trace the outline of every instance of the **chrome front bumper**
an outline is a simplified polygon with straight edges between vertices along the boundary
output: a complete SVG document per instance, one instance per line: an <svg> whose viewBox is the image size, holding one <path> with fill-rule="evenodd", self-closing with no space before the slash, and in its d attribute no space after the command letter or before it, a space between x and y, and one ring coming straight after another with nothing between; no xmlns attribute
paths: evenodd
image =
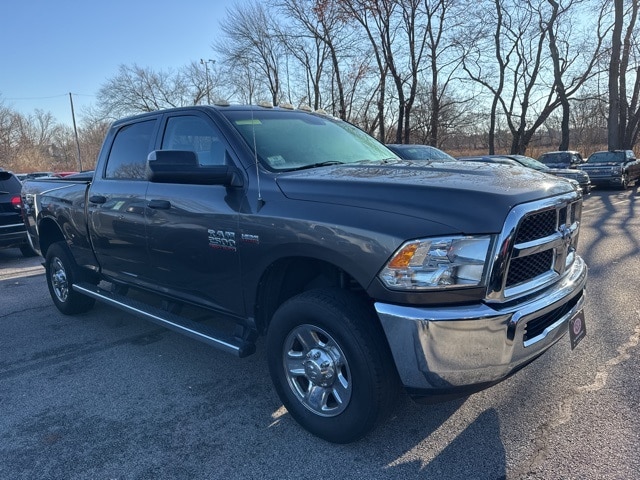
<svg viewBox="0 0 640 480"><path fill-rule="evenodd" d="M566 334L569 320L582 310L587 273L586 263L577 255L574 263L559 282L541 291L537 296L509 306L481 304L455 307L422 308L379 303L375 305L394 358L397 370L407 391L414 395L436 395L477 390L502 380L540 355ZM535 337L525 339L528 323L537 327Z"/></svg>

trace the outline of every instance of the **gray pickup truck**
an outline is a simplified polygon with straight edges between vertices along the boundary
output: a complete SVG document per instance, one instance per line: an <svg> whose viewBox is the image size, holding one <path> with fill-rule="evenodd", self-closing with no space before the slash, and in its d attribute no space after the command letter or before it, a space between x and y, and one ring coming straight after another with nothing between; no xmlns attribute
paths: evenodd
<svg viewBox="0 0 640 480"><path fill-rule="evenodd" d="M28 180L21 191L31 245L45 258L46 277L53 302L65 315L87 311L98 299L241 357L254 353L257 337L265 335L266 356L274 387L291 416L312 433L331 442L347 443L363 436L390 412L402 387L417 400L431 401L469 394L499 382L538 357L568 332L573 346L585 335L583 308L587 268L577 251L582 204L581 192L569 182L529 170L463 162L405 161L355 127L326 115L287 108L218 105L190 107L149 113L114 122L106 138L93 173L57 180ZM203 309L210 317L189 315L193 308Z"/></svg>

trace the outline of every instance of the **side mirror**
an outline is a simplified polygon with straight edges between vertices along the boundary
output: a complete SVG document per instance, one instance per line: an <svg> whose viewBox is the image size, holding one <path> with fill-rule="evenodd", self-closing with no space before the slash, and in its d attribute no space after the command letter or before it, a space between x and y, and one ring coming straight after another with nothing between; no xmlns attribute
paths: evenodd
<svg viewBox="0 0 640 480"><path fill-rule="evenodd" d="M229 187L241 187L243 183L241 172L237 167L228 165L200 166L195 152L178 150L157 150L150 152L147 158L146 175L148 181L155 183L195 184L204 185L223 185Z"/></svg>

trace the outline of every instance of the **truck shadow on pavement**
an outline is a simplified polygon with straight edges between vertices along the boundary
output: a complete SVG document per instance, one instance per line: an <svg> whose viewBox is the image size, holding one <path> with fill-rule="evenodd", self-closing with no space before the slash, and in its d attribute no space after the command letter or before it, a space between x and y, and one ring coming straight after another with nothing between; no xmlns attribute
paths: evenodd
<svg viewBox="0 0 640 480"><path fill-rule="evenodd" d="M457 479L479 478L502 479L505 475L505 449L502 445L498 412L492 408L483 411L470 421L456 414L466 402L466 398L434 405L420 405L403 394L391 417L364 439L349 445L330 444L306 432L285 411L270 383L264 343L260 340L257 354L242 360L101 304L83 315L70 317L59 314L48 301L44 276L21 279L17 287L5 288L11 280L0 281L0 289L16 301L25 297L26 290L39 293L25 309L16 308L4 320L4 341L0 343L12 353L0 359L4 416L0 423L4 435L0 443L0 478L97 478L246 479L329 478L352 479L436 478Z"/></svg>

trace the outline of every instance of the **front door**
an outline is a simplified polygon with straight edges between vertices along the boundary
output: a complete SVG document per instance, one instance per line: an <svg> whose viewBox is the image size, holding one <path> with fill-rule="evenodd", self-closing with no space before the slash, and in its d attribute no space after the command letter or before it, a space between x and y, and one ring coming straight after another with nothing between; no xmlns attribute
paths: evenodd
<svg viewBox="0 0 640 480"><path fill-rule="evenodd" d="M148 208L146 220L149 252L154 282L166 293L232 314L243 314L244 306L240 284L240 264L236 246L238 227L238 213L244 192L218 185L193 185L158 183L149 183L146 195ZM221 165L230 161L225 143L211 120L202 114L167 116L163 129L161 150L188 150L196 152L199 162L202 166Z"/></svg>

